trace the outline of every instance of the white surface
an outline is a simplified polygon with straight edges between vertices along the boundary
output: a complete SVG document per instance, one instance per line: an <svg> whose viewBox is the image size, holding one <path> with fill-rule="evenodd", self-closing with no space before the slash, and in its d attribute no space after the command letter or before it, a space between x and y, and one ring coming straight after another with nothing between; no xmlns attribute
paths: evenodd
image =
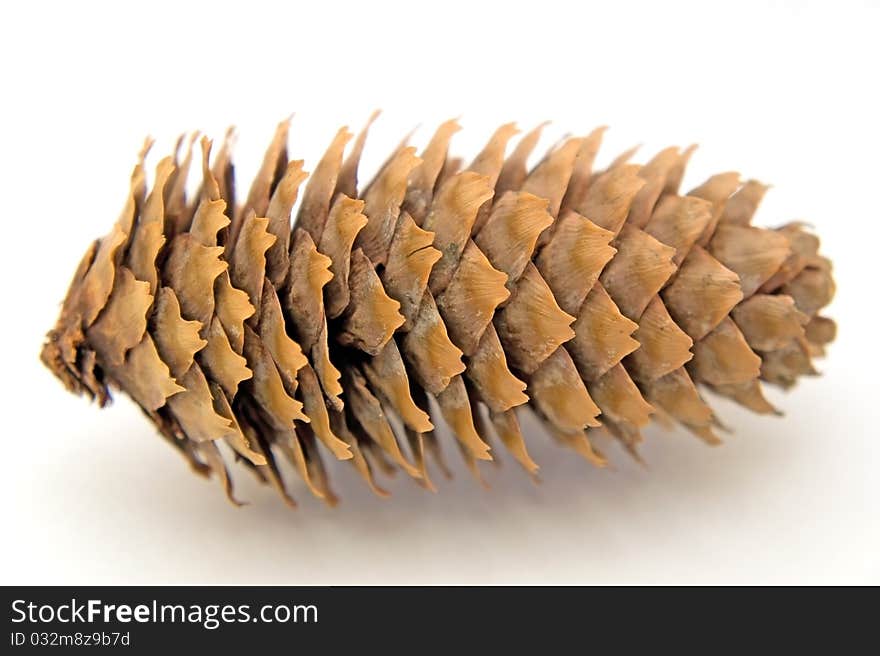
<svg viewBox="0 0 880 656"><path fill-rule="evenodd" d="M580 582L880 582L880 450L877 384L878 86L880 13L867 3L784 4L566 3L536 3L274 3L206 3L200 10L181 3L5 3L0 11L0 176L3 192L3 456L0 474L0 583L257 582L261 583ZM700 143L684 185L693 186L713 172L734 169L774 184L756 223L775 224L802 218L813 222L835 264L839 295L829 312L841 327L819 379L807 380L789 395L773 394L786 418L758 417L719 401L721 417L737 430L722 448L709 449L682 432L647 431L646 472L614 450L615 471L599 471L553 445L533 426L527 436L545 483L535 488L510 459L487 475L494 488L486 493L462 472L433 496L401 479L392 483L391 500L374 499L346 466L333 469L344 504L330 511L295 487L302 508L293 513L239 470L240 494L254 503L243 509L230 508L216 485L195 478L125 398L104 412L70 395L38 364L38 349L81 253L93 238L105 233L121 207L131 166L144 134L154 134L160 154L183 129L202 129L219 138L228 122L241 129L237 157L240 179L248 181L277 121L295 110L291 150L311 167L340 124L359 126L376 106L386 109L367 147L366 166L376 165L404 133L421 121L418 145L440 120L460 115L464 127L452 149L471 157L496 124L516 119L524 128L552 118L544 146L566 132L611 125L600 163L634 143L644 143L643 159L665 145Z"/></svg>

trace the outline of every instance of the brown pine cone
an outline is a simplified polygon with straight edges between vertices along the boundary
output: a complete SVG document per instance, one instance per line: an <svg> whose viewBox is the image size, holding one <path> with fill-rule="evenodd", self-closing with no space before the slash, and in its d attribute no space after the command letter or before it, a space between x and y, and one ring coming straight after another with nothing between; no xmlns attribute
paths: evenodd
<svg viewBox="0 0 880 656"><path fill-rule="evenodd" d="M607 431L636 457L642 429L652 420L677 422L711 445L717 443L717 419L698 391L697 383L760 413L776 412L762 394L760 380L787 387L814 370L810 362L834 337L835 323L817 313L834 295L830 261L818 255L819 240L797 222L772 230L750 226L766 186L733 173L718 174L683 196L678 191L691 150L665 149L644 166L630 164L628 152L602 171L592 171L603 130L562 142L529 172L526 163L539 138L540 127L524 136L505 160L515 126L501 126L468 168L446 154L457 123L443 123L420 156L404 143L395 150L371 183L359 189L357 173L366 127L343 158L351 134L343 127L309 177L300 161L288 161L286 121L280 124L245 201L237 204L228 139L211 163L212 142L202 138L202 184L194 200L184 194L193 149L159 161L152 190L146 188L143 149L123 212L108 235L94 242L76 271L60 315L43 348L41 359L73 392L107 403L111 386L127 392L198 472L217 475L233 499L224 451L230 452L292 503L277 462L286 457L316 497L335 503L321 452L352 462L374 492L384 496L372 473L398 467L429 489L428 459L447 472L434 429L436 409L449 426L466 461L478 477L477 460L490 460L491 432L530 474L536 471L516 416L527 408L539 415L551 436L599 467L607 462L593 444L597 431ZM294 222L290 216L308 176Z"/></svg>

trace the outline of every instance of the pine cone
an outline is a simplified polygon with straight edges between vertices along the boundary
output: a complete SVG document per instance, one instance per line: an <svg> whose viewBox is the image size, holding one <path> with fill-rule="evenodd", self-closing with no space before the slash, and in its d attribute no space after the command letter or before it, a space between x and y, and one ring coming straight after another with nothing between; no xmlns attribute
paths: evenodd
<svg viewBox="0 0 880 656"><path fill-rule="evenodd" d="M293 505L277 461L286 457L315 496L334 503L321 451L351 462L377 495L388 494L374 481L374 471L400 468L429 489L428 458L446 473L428 397L433 397L471 470L478 476L477 460L490 460L490 431L530 474L535 472L516 414L529 407L554 438L600 468L606 461L593 439L604 429L637 458L642 429L652 420L678 423L711 445L719 421L698 391L697 383L758 413L776 412L762 394L760 380L789 388L800 375L815 373L810 362L834 337L835 323L817 313L834 295L830 261L818 255L818 239L797 222L772 231L750 226L766 186L723 172L683 196L677 192L692 150L665 149L644 166L631 164L627 152L602 171L592 171L603 130L562 142L529 172L526 163L539 138L540 127L524 136L506 160L505 151L516 127L501 126L468 168L446 154L457 123L443 123L420 156L404 143L395 150L371 183L359 190L357 170L369 123L343 159L351 134L341 128L305 186L292 229L291 215L306 175L302 161L288 161L288 122L281 122L244 203L237 203L228 138L211 163L212 143L201 138L201 190L191 202L184 194L195 138L159 163L152 189L146 190L144 163L148 142L132 175L128 202L109 234L93 243L75 274L56 326L48 335L41 358L71 391L107 403L111 386L127 393L199 473L217 475L234 501L221 443Z"/></svg>

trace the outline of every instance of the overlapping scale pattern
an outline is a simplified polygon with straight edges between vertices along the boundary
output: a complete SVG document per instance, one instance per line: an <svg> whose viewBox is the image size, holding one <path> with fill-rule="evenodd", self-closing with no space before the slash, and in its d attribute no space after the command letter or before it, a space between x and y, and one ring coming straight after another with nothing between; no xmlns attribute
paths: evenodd
<svg viewBox="0 0 880 656"><path fill-rule="evenodd" d="M515 125L500 127L468 167L447 155L457 122L443 123L422 152L402 143L367 186L359 186L358 169L369 123L345 153L353 134L341 128L309 176L302 161L288 159L289 121L280 123L244 202L237 204L229 134L212 161L212 142L201 138L201 188L191 200L185 191L196 138L180 139L174 156L160 160L149 191L144 168L149 141L139 156L125 208L108 235L93 243L75 274L56 326L49 334L41 358L70 390L107 403L111 387L127 393L199 473L215 474L235 501L227 463L231 454L294 505L286 479L291 468L313 494L331 504L337 502L323 459L349 460L376 494L386 495L375 474L400 469L430 490L429 462L448 475L434 423L442 415L470 470L479 477L479 460L493 460L495 437L530 474L537 472L517 417L528 410L538 415L553 438L599 467L607 463L594 438L600 430L611 434L637 459L643 428L653 420L678 423L712 445L719 422L698 388L709 388L760 414L777 412L762 395L762 381L789 388L801 375L815 374L811 362L835 336L834 322L819 314L835 293L830 262L818 254L819 241L800 222L769 230L750 225L767 187L725 172L682 195L679 190L692 149L666 148L641 167L626 152L604 170L593 170L604 129L561 141L530 170L527 165L543 126L524 135L506 158Z"/></svg>

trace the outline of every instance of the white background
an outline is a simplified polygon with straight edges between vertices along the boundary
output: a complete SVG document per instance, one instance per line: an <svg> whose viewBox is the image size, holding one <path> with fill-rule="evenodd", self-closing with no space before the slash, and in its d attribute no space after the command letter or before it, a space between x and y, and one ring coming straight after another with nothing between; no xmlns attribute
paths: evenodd
<svg viewBox="0 0 880 656"><path fill-rule="evenodd" d="M0 463L0 583L497 583L501 582L880 583L880 461L878 375L878 79L880 16L874 2L791 3L457 2L165 3L4 3L0 16L0 179L2 187L2 459ZM497 124L516 119L525 129L550 118L544 146L565 134L610 125L599 164L638 142L644 159L665 145L700 143L684 186L694 186L714 172L733 169L774 184L756 220L769 226L798 218L813 222L837 268L838 296L830 311L841 327L819 379L808 379L788 395L772 393L785 418L757 417L721 401L718 412L735 431L721 448L710 449L682 432L647 431L645 471L614 450L614 471L599 471L553 446L534 425L525 427L544 482L535 488L509 459L487 475L493 489L486 493L461 470L433 496L404 480L392 481L392 499L374 499L347 466L333 469L343 505L331 511L294 486L302 507L292 512L238 470L239 491L252 505L233 509L215 484L195 478L124 397L104 412L68 394L38 362L38 350L81 254L94 237L104 234L121 209L135 155L146 133L157 137L156 155L166 152L179 132L198 128L218 137L230 122L239 127L239 178L248 181L277 121L293 111L292 155L313 164L340 124L357 129L377 106L385 110L372 135L364 164L373 168L408 129L423 124L414 141L421 146L437 122L460 115L463 128L452 149L471 157Z"/></svg>

